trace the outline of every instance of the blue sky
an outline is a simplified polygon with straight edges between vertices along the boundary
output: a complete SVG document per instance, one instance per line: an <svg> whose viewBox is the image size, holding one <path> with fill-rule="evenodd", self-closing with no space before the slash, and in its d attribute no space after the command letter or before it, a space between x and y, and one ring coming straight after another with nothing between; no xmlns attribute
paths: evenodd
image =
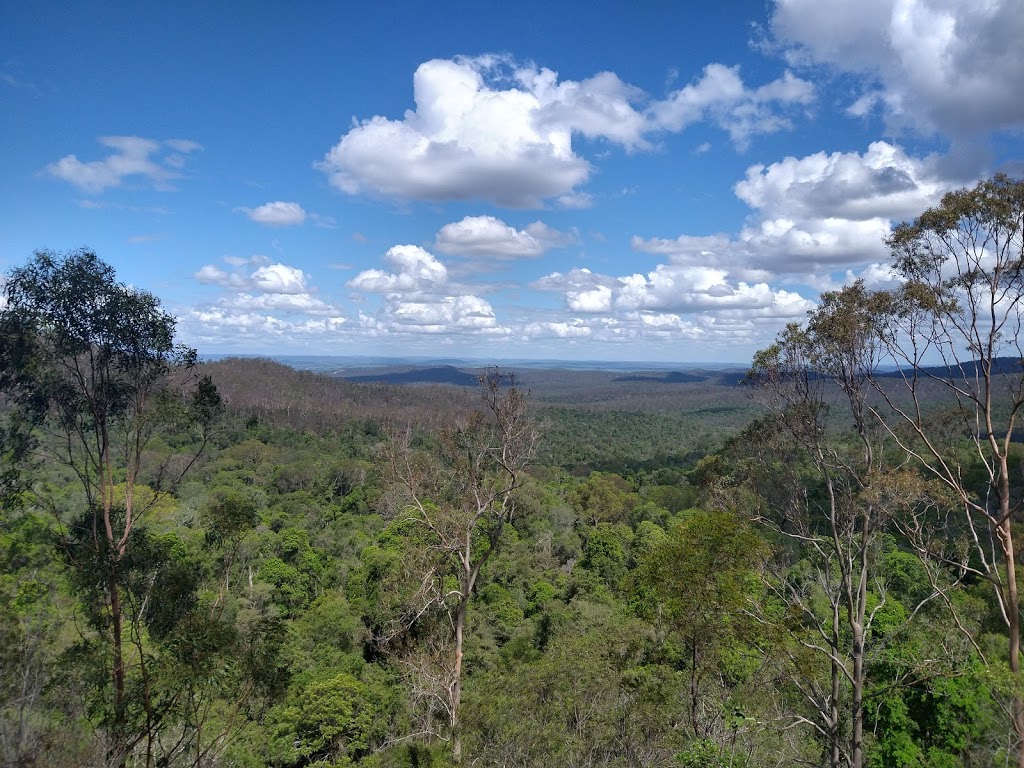
<svg viewBox="0 0 1024 768"><path fill-rule="evenodd" d="M859 277L878 287L890 281L882 239L893 222L912 217L953 189L1001 171L1024 175L1024 11L1019 0L787 0L717 4L654 2L47 3L14 1L5 5L0 33L0 270L23 264L34 250L90 247L116 268L121 280L154 292L178 318L179 337L205 353L376 355L746 363L786 322L802 319L820 294Z"/></svg>

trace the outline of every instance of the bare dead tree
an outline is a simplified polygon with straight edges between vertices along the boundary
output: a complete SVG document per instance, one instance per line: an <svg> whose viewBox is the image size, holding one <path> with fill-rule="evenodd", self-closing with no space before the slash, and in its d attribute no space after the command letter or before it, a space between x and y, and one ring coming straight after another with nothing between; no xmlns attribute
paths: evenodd
<svg viewBox="0 0 1024 768"><path fill-rule="evenodd" d="M494 371L479 378L484 408L472 412L464 421L441 430L432 454L413 446L409 429L393 437L385 450L392 474L400 493L399 516L413 525L422 536L417 589L411 599L404 626L409 627L429 612L440 612L448 639L432 673L426 673L418 663L416 679L431 681L429 696L435 700L440 693L455 762L462 761L459 721L467 613L483 570L500 545L506 526L512 523L520 512L515 499L525 471L537 448L540 432L528 409L528 393L516 386L514 375Z"/></svg>

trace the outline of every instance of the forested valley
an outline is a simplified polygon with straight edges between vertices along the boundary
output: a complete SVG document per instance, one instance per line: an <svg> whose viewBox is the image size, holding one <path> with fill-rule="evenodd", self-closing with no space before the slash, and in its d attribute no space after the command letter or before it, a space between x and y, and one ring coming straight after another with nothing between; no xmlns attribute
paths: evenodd
<svg viewBox="0 0 1024 768"><path fill-rule="evenodd" d="M441 768L447 766L751 768L774 766L1024 766L1024 684L1020 670L1019 554L1024 457L1016 419L1024 399L1020 321L1024 288L1024 183L997 176L896 228L888 242L899 281L885 291L857 284L823 295L818 308L754 357L745 376L482 369L474 386L361 384L249 357L207 362L174 341L174 322L154 296L124 285L95 253L39 254L7 275L0 312L0 405L4 419L0 481L0 766L108 766Z"/></svg>

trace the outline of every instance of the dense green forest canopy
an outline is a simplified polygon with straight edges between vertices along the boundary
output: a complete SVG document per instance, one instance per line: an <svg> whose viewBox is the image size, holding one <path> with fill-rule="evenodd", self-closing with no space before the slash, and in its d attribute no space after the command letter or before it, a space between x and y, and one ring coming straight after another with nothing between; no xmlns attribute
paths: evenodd
<svg viewBox="0 0 1024 768"><path fill-rule="evenodd" d="M758 354L742 383L736 373L482 372L477 386L354 382L248 357L199 364L195 351L173 345L174 321L152 296L119 283L110 268L91 252L41 253L8 276L0 319L3 514L0 525L0 766L365 766L664 766L709 768L805 765L914 767L1020 765L1024 759L1017 551L1024 483L1016 417L1024 399L1020 329L1022 184L997 176L897 229L889 241L903 282L888 292L855 285L823 296L820 307Z"/></svg>

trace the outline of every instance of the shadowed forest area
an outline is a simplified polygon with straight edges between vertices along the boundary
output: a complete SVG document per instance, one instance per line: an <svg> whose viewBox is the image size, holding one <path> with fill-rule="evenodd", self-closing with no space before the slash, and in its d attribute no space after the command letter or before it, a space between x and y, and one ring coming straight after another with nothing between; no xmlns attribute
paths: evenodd
<svg viewBox="0 0 1024 768"><path fill-rule="evenodd" d="M8 275L0 318L0 386L3 417L0 551L0 766L258 767L595 766L705 768L1024 765L1024 710L1017 541L1024 488L1017 416L1024 400L1020 320L1024 276L1023 183L997 176L896 228L888 242L900 280L884 291L858 283L825 295L804 323L788 325L743 371L452 370L459 384L353 381L250 357L206 362L174 340L175 321L152 295L127 286L93 252L41 253Z"/></svg>

